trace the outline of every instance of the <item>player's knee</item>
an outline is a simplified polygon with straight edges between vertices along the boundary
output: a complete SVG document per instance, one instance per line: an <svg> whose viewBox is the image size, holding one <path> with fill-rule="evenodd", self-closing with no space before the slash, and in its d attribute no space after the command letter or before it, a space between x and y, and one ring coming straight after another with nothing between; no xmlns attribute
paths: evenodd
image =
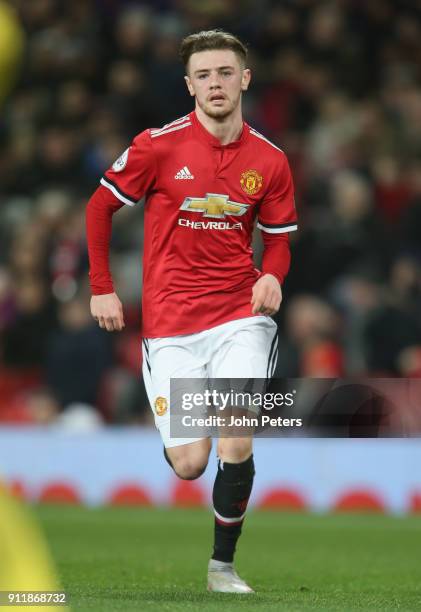
<svg viewBox="0 0 421 612"><path fill-rule="evenodd" d="M250 438L221 438L218 443L218 456L224 461L238 463L245 461L249 458L252 453L252 443Z"/></svg>
<svg viewBox="0 0 421 612"><path fill-rule="evenodd" d="M183 458L174 461L173 464L174 470L178 477L184 480L194 480L200 477L204 472L207 466L207 462L201 461L194 461L188 458Z"/></svg>

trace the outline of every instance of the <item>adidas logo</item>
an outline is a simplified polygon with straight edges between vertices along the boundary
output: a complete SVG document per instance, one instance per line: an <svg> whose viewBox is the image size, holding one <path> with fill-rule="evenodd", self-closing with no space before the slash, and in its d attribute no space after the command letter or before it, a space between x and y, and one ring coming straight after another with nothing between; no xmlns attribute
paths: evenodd
<svg viewBox="0 0 421 612"><path fill-rule="evenodd" d="M177 172L174 178L177 179L190 179L190 180L194 179L194 177L190 172L187 166L185 166Z"/></svg>

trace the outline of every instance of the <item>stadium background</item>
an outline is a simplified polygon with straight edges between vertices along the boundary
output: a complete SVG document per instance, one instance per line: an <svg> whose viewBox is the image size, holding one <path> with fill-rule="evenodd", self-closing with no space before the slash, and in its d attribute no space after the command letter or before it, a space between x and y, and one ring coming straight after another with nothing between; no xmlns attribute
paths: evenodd
<svg viewBox="0 0 421 612"><path fill-rule="evenodd" d="M192 31L218 26L234 32L249 44L253 83L244 100L245 119L286 151L295 177L300 232L292 236L292 267L284 289L285 299L278 318L281 353L276 375L300 377L380 376L412 378L421 375L421 20L421 2L388 1L315 3L310 0L285 2L160 0L148 3L116 1L0 1L0 382L0 469L18 493L30 499L81 500L93 504L115 501L207 503L212 476L209 472L197 483L176 483L164 461L139 376L142 211L124 208L113 218L112 265L117 291L125 306L126 330L110 336L95 325L89 314L88 266L84 230L84 207L105 169L120 155L135 134L149 126L159 126L191 110L177 53L180 37ZM402 512L421 509L421 480L410 466L418 464L419 441L289 440L262 440L256 453L259 476L253 503L296 508L361 507ZM145 467L153 463L154 473L148 475Z"/></svg>

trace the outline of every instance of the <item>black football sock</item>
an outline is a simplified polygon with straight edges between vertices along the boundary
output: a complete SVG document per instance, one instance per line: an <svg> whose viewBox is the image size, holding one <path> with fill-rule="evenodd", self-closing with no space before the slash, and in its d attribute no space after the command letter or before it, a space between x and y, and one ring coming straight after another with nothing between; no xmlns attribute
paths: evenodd
<svg viewBox="0 0 421 612"><path fill-rule="evenodd" d="M215 516L214 539L214 548L212 559L225 562L232 562L234 555L237 541L240 535L248 501L251 493L255 471L254 467L253 454L245 461L238 464L223 462L218 459L218 470L213 489L213 503Z"/></svg>

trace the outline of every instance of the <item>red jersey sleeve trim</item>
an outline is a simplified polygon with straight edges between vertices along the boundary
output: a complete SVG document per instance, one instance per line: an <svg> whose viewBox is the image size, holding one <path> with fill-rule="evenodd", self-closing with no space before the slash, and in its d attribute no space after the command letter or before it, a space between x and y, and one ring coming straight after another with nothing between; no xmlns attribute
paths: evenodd
<svg viewBox="0 0 421 612"><path fill-rule="evenodd" d="M260 230L265 232L273 234L289 232L297 230L298 226L296 223L291 222L280 224L267 224L269 223L264 224L258 221L257 226Z"/></svg>
<svg viewBox="0 0 421 612"><path fill-rule="evenodd" d="M101 184L112 192L114 196L118 198L122 202L130 206L134 206L139 201L124 193L118 186L118 185L107 177L103 176L100 181Z"/></svg>

